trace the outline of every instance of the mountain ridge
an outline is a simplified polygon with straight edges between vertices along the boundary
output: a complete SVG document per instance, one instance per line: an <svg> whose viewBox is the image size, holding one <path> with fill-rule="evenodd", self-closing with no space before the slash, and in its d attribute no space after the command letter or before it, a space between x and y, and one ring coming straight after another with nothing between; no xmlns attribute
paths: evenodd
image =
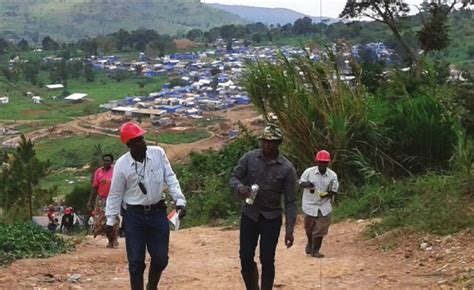
<svg viewBox="0 0 474 290"><path fill-rule="evenodd" d="M320 17L307 15L290 9L284 8L270 8L239 5L210 4L206 4L213 8L222 10L238 16L243 19L252 22L261 22L265 24L272 25L278 25L276 24L284 25L288 23L294 23L298 19L304 17L308 17L312 19L314 24L315 23L323 22L327 24L331 24L339 21L339 19L328 17Z"/></svg>

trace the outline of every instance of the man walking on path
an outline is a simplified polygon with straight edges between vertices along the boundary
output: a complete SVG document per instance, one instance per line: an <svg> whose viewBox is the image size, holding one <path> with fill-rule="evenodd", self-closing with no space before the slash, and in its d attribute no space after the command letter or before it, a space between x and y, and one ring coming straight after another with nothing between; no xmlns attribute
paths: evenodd
<svg viewBox="0 0 474 290"><path fill-rule="evenodd" d="M316 153L315 159L317 166L311 167L305 170L302 175L299 182L303 189L302 209L305 214L305 231L308 239L305 251L307 255L318 258L323 258L324 256L320 251L324 235L327 235L331 220L332 207L331 202L332 197L337 193L339 184L337 176L335 172L328 168L330 160L330 153L324 149Z"/></svg>
<svg viewBox="0 0 474 290"><path fill-rule="evenodd" d="M247 200L242 209L240 228L240 249L241 273L247 289L252 290L259 289L258 282L258 270L254 259L256 246L260 235L260 261L262 265L261 290L272 289L275 276L275 268L274 264L276 248L282 223L281 197L284 196L286 219L286 226L285 243L288 249L294 244L293 231L296 219L295 189L296 185L296 172L292 164L280 152L278 148L283 139L280 129L275 125L270 125L265 128L263 133L259 138L261 142L261 149L254 150L247 153L241 158L231 174L229 184L243 200Z"/></svg>
<svg viewBox="0 0 474 290"><path fill-rule="evenodd" d="M148 279L147 290L157 289L162 272L168 264L169 226L166 209L165 198L163 190L166 185L170 194L176 203L176 208L182 219L185 215L185 207L186 201L175 174L163 149L157 146L147 146L143 136L147 132L133 122L128 122L122 125L120 132L121 141L129 148L129 152L121 156L116 163L111 187L106 206L107 228L111 230L119 213L122 202L126 205L124 220L126 247L129 266L131 290L142 290L144 285L143 275L145 268L145 249L147 249L151 257Z"/></svg>

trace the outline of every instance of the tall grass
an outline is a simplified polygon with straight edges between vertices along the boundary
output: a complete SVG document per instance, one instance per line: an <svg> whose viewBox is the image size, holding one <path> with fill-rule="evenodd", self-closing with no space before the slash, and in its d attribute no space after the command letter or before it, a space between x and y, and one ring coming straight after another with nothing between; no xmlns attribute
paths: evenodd
<svg viewBox="0 0 474 290"><path fill-rule="evenodd" d="M408 176L425 172L429 169L447 169L457 140L455 131L460 126L434 94L446 91L442 89L431 90L436 85L431 79L420 85L406 80L396 73L394 78L389 82L385 91L391 94L397 92L401 94L396 102L388 95L370 95L361 83L359 74L351 84L341 79L334 55L329 53L328 61L324 62L314 62L307 56L300 56L289 59L280 54L276 63L266 61L248 62L246 75L243 83L257 109L266 117L271 112L277 116L286 138L285 146L292 155L292 159L299 168L310 166L315 152L321 149L329 150L333 155L333 167L347 180L360 183L381 175L397 176L401 175Z"/></svg>
<svg viewBox="0 0 474 290"><path fill-rule="evenodd" d="M391 140L385 133L386 129L383 125L383 114L378 114L373 112L376 107L374 100L357 81L353 86L341 80L333 55L327 63L317 63L306 57L296 57L291 60L279 54L279 62L275 64L264 62L248 63L244 84L258 110L265 115L272 111L278 118L279 124L284 132L286 139L285 145L292 155L292 159L299 168L304 168L312 164L312 158L317 150L326 149L333 153L333 166L339 172L347 176L358 177L364 174L356 164L358 160L353 152L360 152L366 159L367 166L379 169L392 161L388 155L384 154L382 149L390 144Z"/></svg>

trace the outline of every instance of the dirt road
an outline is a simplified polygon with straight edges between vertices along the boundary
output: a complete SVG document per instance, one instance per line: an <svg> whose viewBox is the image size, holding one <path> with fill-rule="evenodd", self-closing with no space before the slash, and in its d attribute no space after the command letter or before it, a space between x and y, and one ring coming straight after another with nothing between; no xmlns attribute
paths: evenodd
<svg viewBox="0 0 474 290"><path fill-rule="evenodd" d="M328 236L324 242L322 251L327 257L323 259L308 258L304 253L305 239L300 219L295 230L295 245L287 250L282 242L283 232L277 249L275 289L385 289L389 288L404 289L436 288L451 285L464 270L462 265L472 266L474 261L474 252L472 242L473 234L468 232L449 238L446 242L453 248L452 253L432 258L443 251L442 242L438 244L433 239L433 249L430 253L418 249L419 240L412 237L399 237L400 247L385 252L380 249L380 241L367 242L361 235L365 223L346 222L333 225ZM17 261L5 269L0 269L0 289L128 289L128 272L123 238L118 249L105 249L106 240L102 238L87 238L75 252L46 259L30 259ZM160 289L244 289L244 285L240 277L238 250L238 230L217 228L198 227L171 233L170 254L170 263L163 276ZM78 283L71 283L66 280L73 274L81 274ZM408 248L411 254L406 254Z"/></svg>

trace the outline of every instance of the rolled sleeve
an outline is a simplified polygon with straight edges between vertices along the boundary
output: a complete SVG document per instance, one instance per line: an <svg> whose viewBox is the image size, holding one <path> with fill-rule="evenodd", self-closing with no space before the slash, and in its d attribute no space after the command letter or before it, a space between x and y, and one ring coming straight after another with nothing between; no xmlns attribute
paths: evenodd
<svg viewBox="0 0 474 290"><path fill-rule="evenodd" d="M120 212L120 207L122 203L124 194L125 193L126 179L120 171L116 170L112 178L112 182L110 191L107 200L106 204L105 213L107 220L106 224L110 226L114 225L116 221L116 218Z"/></svg>
<svg viewBox="0 0 474 290"><path fill-rule="evenodd" d="M329 190L333 192L337 193L339 189L339 185L338 178L336 174L334 174L333 179L332 177L331 184Z"/></svg>
<svg viewBox="0 0 474 290"><path fill-rule="evenodd" d="M297 212L296 201L296 185L297 179L296 170L292 167L291 167L286 178L286 182L284 191L285 201L286 228L286 234L293 234L294 228L296 221Z"/></svg>
<svg viewBox="0 0 474 290"><path fill-rule="evenodd" d="M178 180L164 151L162 153L163 166L164 178L170 194L174 200L177 206L186 206L186 200L184 194L183 194Z"/></svg>

